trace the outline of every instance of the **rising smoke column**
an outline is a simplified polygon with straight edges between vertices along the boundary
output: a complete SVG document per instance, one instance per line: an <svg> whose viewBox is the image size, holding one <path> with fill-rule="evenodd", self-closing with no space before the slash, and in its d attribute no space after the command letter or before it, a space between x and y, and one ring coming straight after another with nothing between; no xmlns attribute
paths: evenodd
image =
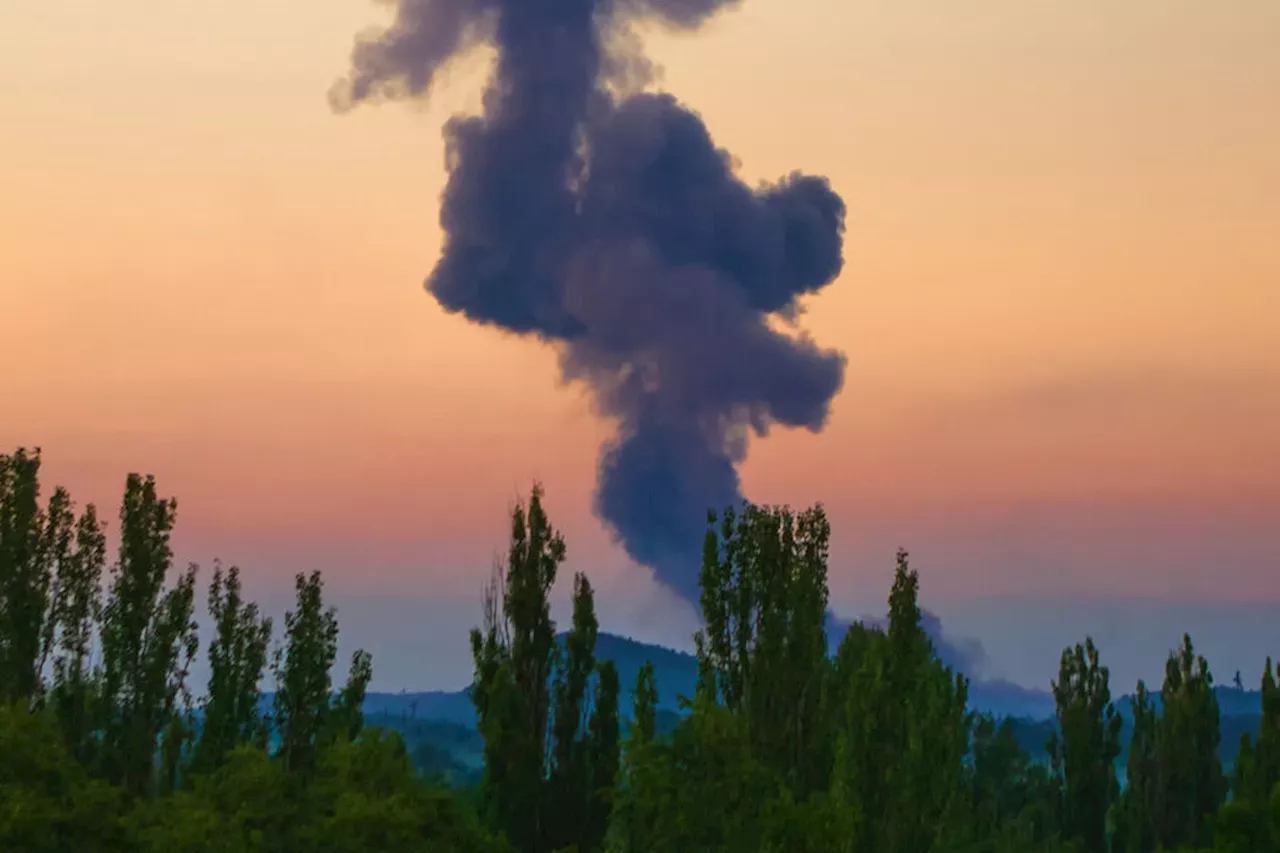
<svg viewBox="0 0 1280 853"><path fill-rule="evenodd" d="M357 38L350 73L329 92L338 112L363 103L426 97L441 66L482 42L497 47L497 66L485 94L483 115L452 118L445 127L448 178L440 212L445 247L425 286L445 309L513 333L533 335L558 347L564 378L588 384L599 412L617 421L617 435L601 452L594 508L630 556L695 605L706 513L742 501L737 467L745 458L750 433L765 435L773 423L819 431L843 382L845 358L804 338L775 331L768 320L794 318L797 298L830 284L841 270L845 204L824 179L796 173L754 191L735 177L729 153L716 147L700 117L668 95L636 91L647 66L628 27L643 20L690 31L735 0L396 0L391 26Z"/></svg>

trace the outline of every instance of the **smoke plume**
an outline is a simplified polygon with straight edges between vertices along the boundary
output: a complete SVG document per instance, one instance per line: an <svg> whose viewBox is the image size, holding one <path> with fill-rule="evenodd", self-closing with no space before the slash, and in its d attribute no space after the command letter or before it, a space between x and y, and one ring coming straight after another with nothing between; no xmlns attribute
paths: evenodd
<svg viewBox="0 0 1280 853"><path fill-rule="evenodd" d="M448 173L440 214L445 247L425 286L444 309L512 333L534 336L558 347L564 378L588 384L599 412L617 422L616 437L601 451L594 508L632 558L654 570L660 581L694 604L707 509L735 505L742 499L738 471L752 433L763 436L773 424L819 431L843 382L845 358L796 332L784 333L769 325L771 316L793 323L799 297L822 289L841 271L845 205L824 178L795 173L753 190L735 176L731 155L716 146L700 117L668 95L642 90L649 70L630 28L643 21L690 32L735 0L395 0L393 24L356 38L349 75L334 85L329 100L337 112L365 103L428 97L438 72L449 60L480 44L494 45L498 56L480 116L454 116L445 127Z"/></svg>

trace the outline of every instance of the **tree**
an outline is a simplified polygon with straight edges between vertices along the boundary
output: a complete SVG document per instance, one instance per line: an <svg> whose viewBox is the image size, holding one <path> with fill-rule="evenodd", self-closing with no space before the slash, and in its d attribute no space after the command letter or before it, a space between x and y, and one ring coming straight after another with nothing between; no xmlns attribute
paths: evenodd
<svg viewBox="0 0 1280 853"><path fill-rule="evenodd" d="M1182 647L1168 658L1164 683L1161 693L1162 711L1157 726L1156 748L1159 771L1158 814L1155 822L1158 843L1169 850L1185 847L1205 848L1212 844L1212 822L1225 796L1225 782L1218 750L1220 739L1220 714L1211 674L1204 658L1195 654L1189 635L1184 635Z"/></svg>
<svg viewBox="0 0 1280 853"><path fill-rule="evenodd" d="M603 849L612 818L617 783L620 770L619 680L616 668L612 661L605 661L597 665L597 678L593 709L589 719L587 739L585 776L586 780L585 811L579 837L578 850L582 853Z"/></svg>
<svg viewBox="0 0 1280 853"><path fill-rule="evenodd" d="M60 560L55 581L58 591L52 622L56 635L56 647L53 664L53 683L49 701L60 722L67 745L73 757L87 766L92 763L97 677L90 664L95 630L101 617L101 580L106 564L106 540L94 506L89 504L76 522L74 549L66 559Z"/></svg>
<svg viewBox="0 0 1280 853"><path fill-rule="evenodd" d="M156 752L162 733L168 732L167 763L171 763L181 745L180 705L187 702L185 678L198 646L197 627L193 619L195 567L189 567L168 591L163 588L173 560L169 541L176 514L176 501L158 497L154 478L131 474L127 479L120 515L121 531L120 549L103 615L101 638L103 658L102 689L98 697L103 737L103 768L108 778L121 784L131 796L153 791Z"/></svg>
<svg viewBox="0 0 1280 853"><path fill-rule="evenodd" d="M653 756L657 729L656 718L658 696L654 668L651 661L646 661L639 670L632 694L632 715L627 738L622 748L621 759L612 811L611 842L609 850L637 851L644 849L649 837L648 832L655 819L650 791L652 783L648 775L655 764Z"/></svg>
<svg viewBox="0 0 1280 853"><path fill-rule="evenodd" d="M612 791L618 766L618 679L613 663L596 664L594 652L598 631L592 587L583 574L574 577L573 624L564 641L564 650L557 663L553 689L554 710L551 721L552 750L546 790L545 849L558 850L573 846L581 853L598 850L603 843L611 809ZM596 682L593 701L586 701L593 676Z"/></svg>
<svg viewBox="0 0 1280 853"><path fill-rule="evenodd" d="M742 719L704 694L694 697L692 713L680 722L669 739L628 743L625 780L619 794L613 838L614 848L629 853L648 853L652 851L716 851L758 850L767 838L772 811L781 791L778 780L752 756Z"/></svg>
<svg viewBox="0 0 1280 853"><path fill-rule="evenodd" d="M126 850L119 821L120 807L119 791L93 778L66 751L56 721L47 712L31 712L24 704L0 704L0 850L27 853L106 853Z"/></svg>
<svg viewBox="0 0 1280 853"><path fill-rule="evenodd" d="M556 661L555 628L550 615L548 596L566 552L564 540L551 525L543 509L541 487L535 483L527 508L518 504L512 513L511 537L505 569L498 566L486 592L483 629L474 629L471 635L475 672L472 693L485 743L485 775L481 786L484 809L492 826L504 833L516 850L536 853L541 849L543 789L546 766L545 742L550 711L549 681Z"/></svg>
<svg viewBox="0 0 1280 853"><path fill-rule="evenodd" d="M328 744L338 741L354 742L362 731L364 723L363 708L367 691L372 678L372 656L364 650L358 650L353 653L349 666L347 680L335 699L331 710L329 731L327 737Z"/></svg>
<svg viewBox="0 0 1280 853"><path fill-rule="evenodd" d="M1079 841L1086 853L1106 853L1108 848L1107 829L1108 813L1118 794L1115 763L1120 751L1119 739L1122 722L1111 701L1108 668L1099 664L1099 652L1090 637L1085 643L1063 650L1058 677L1052 684L1056 709L1057 729L1048 746L1053 771L1060 787L1059 819L1064 838Z"/></svg>
<svg viewBox="0 0 1280 853"><path fill-rule="evenodd" d="M700 579L702 612L707 625L696 639L705 684L730 712L741 715L755 756L780 775L802 796L822 786L829 772L830 752L823 749L823 686L828 669L825 624L827 601L827 559L830 528L821 504L796 515L789 508L745 505L738 512L729 507L719 518L710 513Z"/></svg>
<svg viewBox="0 0 1280 853"><path fill-rule="evenodd" d="M318 571L308 576L300 573L295 577L296 609L288 612L285 618L286 649L277 651L272 666L277 686L273 704L273 721L279 740L279 755L287 770L305 775L314 769L318 751L324 740L329 715L332 690L332 668L337 654L338 630L336 610L324 606L322 577Z"/></svg>
<svg viewBox="0 0 1280 853"><path fill-rule="evenodd" d="M1012 721L1008 719L998 722L989 714L980 714L974 718L971 732L969 756L964 775L964 815L967 825L951 827L952 836L973 845L1002 843L1023 851L1047 842L1051 836L1047 810L1048 800L1048 778L1043 767L1034 763L1018 742Z"/></svg>
<svg viewBox="0 0 1280 853"><path fill-rule="evenodd" d="M503 847L479 827L476 820L462 809L457 798L440 789L424 785L416 774L399 735L374 732L358 741L342 740L323 753L313 786L308 787L303 824L294 835L294 843L287 849L336 853L365 853L369 851L395 851L399 853L496 853Z"/></svg>
<svg viewBox="0 0 1280 853"><path fill-rule="evenodd" d="M1247 734L1243 738L1242 745L1236 765L1233 792L1236 800L1257 803L1265 803L1280 781L1280 690L1277 686L1272 659L1267 657L1260 685L1261 717L1258 734L1256 740Z"/></svg>
<svg viewBox="0 0 1280 853"><path fill-rule="evenodd" d="M503 832L517 850L537 853L571 847L586 853L601 846L612 801L611 790L618 763L617 675L611 666L596 668L594 652L598 629L591 586L583 574L574 578L573 625L565 640L563 653L557 647L548 597L566 553L563 537L552 527L543 508L541 487L535 484L528 505L513 509L511 538L505 567L496 568L485 596L484 625L471 633L475 672L472 693L485 743L485 775L481 787L483 807L491 826ZM587 701L593 676L596 680L594 709Z"/></svg>
<svg viewBox="0 0 1280 853"><path fill-rule="evenodd" d="M939 661L922 626L918 597L918 575L909 565L907 552L899 551L889 603L888 631L850 630L837 655L837 671L844 684L838 693L845 702L834 777L834 795L848 825L848 850L927 851L937 845L961 783L964 756L968 746L967 681Z"/></svg>
<svg viewBox="0 0 1280 853"><path fill-rule="evenodd" d="M588 786L586 745L581 738L585 718L587 689L595 667L594 652L598 626L594 611L592 590L585 576L578 574L574 579L573 612L572 628L564 640L564 651L556 668L552 693L554 709L551 720L552 747L547 792L546 849L558 851L576 841L578 825L584 820L590 794Z"/></svg>
<svg viewBox="0 0 1280 853"><path fill-rule="evenodd" d="M59 487L50 498L46 508L40 507L40 450L28 453L21 447L13 455L0 455L0 702L24 702L32 706L42 699L44 668L55 640L56 616L59 609L59 583L70 559L74 541L75 519L69 494Z"/></svg>
<svg viewBox="0 0 1280 853"><path fill-rule="evenodd" d="M1129 744L1126 772L1126 786L1118 805L1115 835L1111 849L1117 853L1154 853L1157 843L1157 821L1159 816L1161 775L1160 756L1157 748L1158 718L1153 701L1143 681L1139 681L1132 702L1133 726Z"/></svg>
<svg viewBox="0 0 1280 853"><path fill-rule="evenodd" d="M210 678L201 731L195 758L196 770L208 770L221 764L223 757L238 744L248 742L265 745L267 729L259 710L261 680L266 666L272 627L271 619L260 616L257 605L243 600L239 569L233 565L225 574L220 565L216 564L208 596L208 604L216 632L208 650Z"/></svg>

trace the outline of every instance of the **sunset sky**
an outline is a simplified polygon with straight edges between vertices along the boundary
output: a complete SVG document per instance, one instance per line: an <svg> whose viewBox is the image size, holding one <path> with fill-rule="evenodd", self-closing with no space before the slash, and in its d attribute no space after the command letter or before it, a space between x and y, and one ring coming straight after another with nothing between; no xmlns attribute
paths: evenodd
<svg viewBox="0 0 1280 853"><path fill-rule="evenodd" d="M1280 184L1280 4L1272 0L985 0L748 0L693 36L647 38L663 87L700 112L752 184L800 169L827 175L849 205L843 276L807 306L803 327L849 356L847 379L824 433L779 432L753 444L743 483L753 501L826 504L832 523L832 604L850 617L882 609L897 546L911 549L925 600L952 633L982 640L990 675L1046 685L1062 647L1092 632L1122 687L1162 672L1164 652L1190 629L1222 679L1280 652ZM617 550L590 511L597 449L612 427L594 416L583 389L559 383L554 351L446 316L421 286L441 246L436 210L445 175L440 125L452 113L477 109L487 56L456 66L428 106L395 104L334 116L324 94L346 69L353 36L386 10L361 0L6 0L0 7L0 331L0 448L43 446L47 478L114 512L127 471L150 471L179 502L178 558L241 564L251 590L282 612L294 571L324 569L348 641L375 652L375 688L457 687L469 677L465 631L480 615L478 592L506 532L505 513L536 477L545 482L549 510L569 541L569 568L588 570L599 589L602 628L685 648L694 618Z"/></svg>

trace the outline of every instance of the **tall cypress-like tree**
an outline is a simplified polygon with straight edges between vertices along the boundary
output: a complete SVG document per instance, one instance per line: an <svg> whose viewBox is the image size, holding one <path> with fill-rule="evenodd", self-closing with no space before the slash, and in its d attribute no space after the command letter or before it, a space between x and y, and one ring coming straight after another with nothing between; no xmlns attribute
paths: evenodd
<svg viewBox="0 0 1280 853"><path fill-rule="evenodd" d="M327 726L332 692L332 669L337 655L338 627L335 609L324 605L322 576L317 570L308 575L300 573L295 576L296 609L285 613L285 648L276 652L272 667L276 684L273 706L273 722L279 741L279 755L288 771L305 774L313 771Z"/></svg>
<svg viewBox="0 0 1280 853"><path fill-rule="evenodd" d="M119 783L132 795L146 794L155 788L155 757L161 735L165 733L169 762L180 751L185 734L179 715L187 698L185 678L198 644L194 610L195 566L189 567L166 592L165 583L173 559L169 541L176 514L176 500L159 498L153 478L131 474L127 479L120 515L121 543L103 615L101 638L103 661L102 689L99 697L103 734L103 768L108 778Z"/></svg>
<svg viewBox="0 0 1280 853"><path fill-rule="evenodd" d="M542 812L546 763L546 743L551 701L549 682L556 659L555 630L547 599L566 552L563 538L551 525L543 509L541 487L535 484L527 507L519 504L513 511L510 542L505 565L497 567L485 596L484 627L471 631L475 675L471 689L485 743L485 775L480 792L489 823L505 834L516 850L539 853L543 832Z"/></svg>
<svg viewBox="0 0 1280 853"><path fill-rule="evenodd" d="M484 625L471 633L475 672L472 693L485 743L486 767L481 793L487 818L520 851L538 853L571 847L587 853L601 848L611 809L613 781L618 767L617 675L611 665L597 667L594 652L598 629L591 586L583 574L574 578L573 626L565 638L563 653L557 647L548 598L566 551L563 539L551 525L543 508L541 487L535 484L528 504L515 507L506 565L496 569L485 597ZM589 701L593 676L596 682L593 702Z"/></svg>
<svg viewBox="0 0 1280 853"><path fill-rule="evenodd" d="M738 510L730 508L718 517L710 513L701 572L701 602L706 628L696 636L703 692L709 692L743 720L754 757L778 774L801 795L817 789L829 773L830 755L824 747L824 682L828 669L825 621L827 602L827 559L830 528L821 504L795 515L789 508L746 505Z"/></svg>
<svg viewBox="0 0 1280 853"><path fill-rule="evenodd" d="M40 453L38 449L31 453L20 447L13 455L0 455L0 702L36 702L41 689L42 658L51 641L46 627L51 608L51 596L55 596L52 565L67 557L70 547L72 523L69 496L59 488L50 500L47 513L40 505Z"/></svg>
<svg viewBox="0 0 1280 853"><path fill-rule="evenodd" d="M1260 692L1261 717L1256 738L1248 734L1242 736L1232 782L1232 797L1217 816L1214 828L1215 844L1224 851L1256 851L1280 848L1280 695L1271 658L1267 658L1261 679Z"/></svg>
<svg viewBox="0 0 1280 853"><path fill-rule="evenodd" d="M56 580L58 594L54 617L56 640L52 668L53 682L49 701L60 722L70 754L86 767L93 761L97 676L91 663L96 628L101 617L101 581L106 565L106 540L94 506L86 506L76 523L74 548L68 558L59 562Z"/></svg>
<svg viewBox="0 0 1280 853"><path fill-rule="evenodd" d="M1064 839L1079 841L1086 853L1108 853L1107 817L1119 791L1115 763L1120 751L1119 739L1122 722L1111 700L1108 668L1100 664L1098 651L1090 637L1085 643L1063 650L1057 679L1052 684L1056 708L1057 729L1048 746L1052 767L1060 788L1058 818Z"/></svg>
<svg viewBox="0 0 1280 853"><path fill-rule="evenodd" d="M1115 834L1112 845L1113 853L1154 853L1157 843L1157 822L1160 806L1160 757L1157 749L1158 717L1153 701L1143 681L1139 681L1132 702L1133 727L1129 743L1126 770L1126 785L1121 797L1117 813Z"/></svg>
<svg viewBox="0 0 1280 853"><path fill-rule="evenodd" d="M574 579L572 628L565 637L563 653L559 657L554 679L550 766L546 789L544 827L545 849L558 850L578 841L592 797L588 777L588 750L583 735L588 710L587 695L595 666L594 649L598 632L598 623L595 615L593 591L585 576L578 574Z"/></svg>
<svg viewBox="0 0 1280 853"><path fill-rule="evenodd" d="M919 581L905 551L899 551L889 601L889 624L887 632L851 629L837 655L837 671L844 684L840 691L845 703L834 781L837 802L848 824L849 851L874 850L908 853L931 850L938 844L961 784L964 757L968 746L967 680L941 663L923 629L918 599Z"/></svg>
<svg viewBox="0 0 1280 853"><path fill-rule="evenodd" d="M208 607L214 623L215 635L208 649L210 676L202 726L195 761L197 770L210 770L220 765L226 754L237 745L245 742L266 743L267 728L259 712L260 685L268 660L268 651L272 630L272 620L260 615L256 604L243 601L239 569L234 566L224 573L221 565L216 565L208 594Z"/></svg>
<svg viewBox="0 0 1280 853"><path fill-rule="evenodd" d="M612 819L617 782L620 771L619 677L613 661L604 661L597 665L596 686L592 711L589 718L586 745L585 789L585 812L579 829L577 846L580 853L603 850Z"/></svg>
<svg viewBox="0 0 1280 853"><path fill-rule="evenodd" d="M656 803L649 794L653 787L652 779L655 769L654 752L658 695L653 663L647 660L640 668L632 694L632 712L628 735L621 751L621 762L612 812L612 848L627 851L652 849L651 829L655 822Z"/></svg>
<svg viewBox="0 0 1280 853"><path fill-rule="evenodd" d="M336 609L324 604L322 575L317 570L308 575L300 573L295 577L296 606L285 615L285 648L275 651L272 668L276 686L271 723L278 738L278 755L287 770L304 779L315 773L326 750L338 741L354 740L362 727L361 707L372 675L372 657L361 649L354 652L345 686L334 692L332 671L337 655L339 632ZM242 625L250 627L253 622L242 613ZM246 672L240 686L246 691L248 676Z"/></svg>
<svg viewBox="0 0 1280 853"><path fill-rule="evenodd" d="M1267 657L1260 683L1261 718L1256 739L1248 734L1243 735L1239 756L1236 763L1232 789L1235 800L1261 804L1266 802L1272 792L1280 782L1280 689L1277 685L1272 659Z"/></svg>
<svg viewBox="0 0 1280 853"><path fill-rule="evenodd" d="M1218 750L1220 741L1220 714L1211 674L1204 658L1196 654L1189 635L1184 635L1182 646L1167 661L1165 678L1161 693L1162 711L1157 724L1156 748L1159 771L1159 811L1156 821L1158 843L1171 851L1183 847L1206 848L1212 844L1212 823L1225 795L1225 782Z"/></svg>

